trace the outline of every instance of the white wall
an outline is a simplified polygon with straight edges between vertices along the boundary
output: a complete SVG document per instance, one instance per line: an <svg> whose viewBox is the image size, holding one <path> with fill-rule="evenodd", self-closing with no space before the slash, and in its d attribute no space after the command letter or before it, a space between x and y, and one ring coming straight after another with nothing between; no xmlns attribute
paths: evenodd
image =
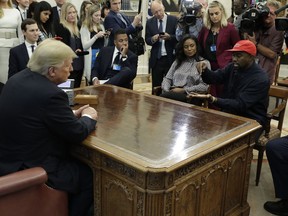
<svg viewBox="0 0 288 216"><path fill-rule="evenodd" d="M80 10L81 2L82 4L83 0L68 0L66 1L70 2L75 5L78 11ZM51 4L52 8L54 6L56 6L56 4L54 0L44 0ZM43 0L39 0L41 1Z"/></svg>

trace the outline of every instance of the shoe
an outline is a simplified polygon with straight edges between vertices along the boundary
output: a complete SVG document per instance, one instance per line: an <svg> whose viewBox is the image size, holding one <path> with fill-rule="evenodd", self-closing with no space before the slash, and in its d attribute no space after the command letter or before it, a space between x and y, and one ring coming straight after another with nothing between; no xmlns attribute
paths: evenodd
<svg viewBox="0 0 288 216"><path fill-rule="evenodd" d="M287 199L283 199L275 202L269 201L264 204L264 209L269 212L275 215L282 216L288 216L288 201Z"/></svg>

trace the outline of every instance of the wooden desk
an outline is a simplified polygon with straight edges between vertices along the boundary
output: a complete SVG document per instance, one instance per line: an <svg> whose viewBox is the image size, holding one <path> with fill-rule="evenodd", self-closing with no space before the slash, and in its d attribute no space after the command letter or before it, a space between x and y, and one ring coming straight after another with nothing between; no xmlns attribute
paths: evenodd
<svg viewBox="0 0 288 216"><path fill-rule="evenodd" d="M108 216L159 216L228 215L249 215L250 208L247 199L250 169L252 157L252 144L256 131L261 126L255 121L212 110L166 99L151 95L142 94L129 90L107 85L96 87L90 87L77 91L76 94L96 94L100 97L97 109L99 116L97 128L84 142L83 146L77 146L74 153L92 167L94 172L94 179L95 215Z"/></svg>

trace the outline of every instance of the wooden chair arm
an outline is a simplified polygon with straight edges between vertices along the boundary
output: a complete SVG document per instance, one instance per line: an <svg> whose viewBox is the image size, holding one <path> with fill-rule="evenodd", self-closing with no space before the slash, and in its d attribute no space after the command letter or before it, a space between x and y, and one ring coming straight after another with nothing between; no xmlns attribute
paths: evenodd
<svg viewBox="0 0 288 216"><path fill-rule="evenodd" d="M157 87L153 87L152 92L152 94L158 96L162 93L162 89L161 86L155 86Z"/></svg>
<svg viewBox="0 0 288 216"><path fill-rule="evenodd" d="M268 113L267 115L268 119L269 117L272 118L278 114L283 110L286 108L286 102L285 100L275 108Z"/></svg>

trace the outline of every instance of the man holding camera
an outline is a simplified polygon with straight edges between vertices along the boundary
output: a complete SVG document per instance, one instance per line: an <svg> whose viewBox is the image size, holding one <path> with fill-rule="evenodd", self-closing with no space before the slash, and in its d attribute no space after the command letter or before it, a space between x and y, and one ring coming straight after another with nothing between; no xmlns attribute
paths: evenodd
<svg viewBox="0 0 288 216"><path fill-rule="evenodd" d="M178 25L176 31L176 37L177 41L180 41L183 37L183 35L188 34L193 35L198 38L199 33L201 30L203 26L203 16L208 5L208 4L207 0L195 0L192 6L185 7L185 4L186 0L181 1L182 7L182 11L189 11L189 13L183 12L182 12L178 21ZM183 8L184 5L185 8Z"/></svg>
<svg viewBox="0 0 288 216"><path fill-rule="evenodd" d="M278 56L281 51L284 39L284 35L282 31L277 31L275 27L275 20L276 16L275 11L281 7L280 3L275 0L268 0L265 6L270 9L268 15L263 16L262 19L261 27L258 31L254 32L252 36L247 33L244 33L244 37L252 42L256 45L257 49L257 59L260 66L268 73L270 84L274 82L276 70L276 64Z"/></svg>

